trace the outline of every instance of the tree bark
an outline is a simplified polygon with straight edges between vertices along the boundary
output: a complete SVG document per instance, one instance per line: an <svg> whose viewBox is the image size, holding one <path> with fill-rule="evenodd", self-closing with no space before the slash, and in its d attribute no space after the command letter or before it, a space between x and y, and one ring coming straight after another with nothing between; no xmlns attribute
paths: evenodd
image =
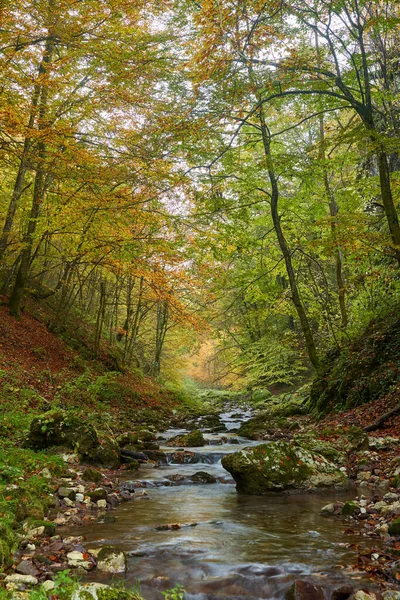
<svg viewBox="0 0 400 600"><path fill-rule="evenodd" d="M309 359L314 368L318 369L319 365L319 359L317 350L310 324L303 304L300 295L294 270L291 255L281 224L281 220L278 209L279 197L279 190L278 183L274 169L270 149L270 138L268 129L265 120L262 106L260 112L260 120L265 157L271 186L271 214L274 227L282 254L284 259L293 301L295 307L299 318Z"/></svg>
<svg viewBox="0 0 400 600"><path fill-rule="evenodd" d="M24 293L31 263L31 258L34 241L34 236L45 190L45 170L46 148L44 141L40 140L38 144L38 149L37 164L32 203L27 230L23 239L23 249L21 253L21 259L14 286L10 298L9 305L10 313L19 319L21 301ZM47 125L48 95L48 88L45 84L41 87L39 105L39 131L44 130ZM49 34L40 68L40 73L43 77L47 72L48 67L51 62L54 50L54 41L51 35ZM49 9L52 5L52 0L49 0Z"/></svg>
<svg viewBox="0 0 400 600"><path fill-rule="evenodd" d="M400 267L400 228L398 216L393 199L391 187L390 174L387 153L381 146L377 152L377 158L380 182L382 204L383 204L394 248L394 252L396 259Z"/></svg>

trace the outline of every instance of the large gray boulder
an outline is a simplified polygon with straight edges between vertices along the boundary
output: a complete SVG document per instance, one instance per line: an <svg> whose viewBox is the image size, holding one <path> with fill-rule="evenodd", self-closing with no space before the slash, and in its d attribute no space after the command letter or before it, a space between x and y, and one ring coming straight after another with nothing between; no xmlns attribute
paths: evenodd
<svg viewBox="0 0 400 600"><path fill-rule="evenodd" d="M232 476L236 483L236 488L239 493L255 495L263 495L273 492L288 492L292 491L305 492L332 489L345 489L348 484L348 480L344 472L331 462L321 455L311 451L293 442L279 441L247 448L226 456L222 460L222 465Z"/></svg>

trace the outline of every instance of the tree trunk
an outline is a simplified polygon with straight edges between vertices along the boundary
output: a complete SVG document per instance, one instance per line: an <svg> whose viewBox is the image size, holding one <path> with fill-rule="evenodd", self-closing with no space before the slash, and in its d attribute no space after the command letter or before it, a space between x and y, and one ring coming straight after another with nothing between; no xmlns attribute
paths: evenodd
<svg viewBox="0 0 400 600"><path fill-rule="evenodd" d="M341 248L338 242L336 232L337 226L336 219L338 212L338 207L330 185L326 165L323 163L323 177L325 190L328 200L329 209L331 220L331 231L333 240L336 247L335 255L336 271L336 280L337 284L339 305L341 316L341 324L343 328L346 328L348 323L348 317L346 303L344 278L343 275L343 265ZM320 115L319 123L320 127L320 148L319 157L324 161L326 158L324 144L325 140L324 123L324 119L323 115Z"/></svg>
<svg viewBox="0 0 400 600"><path fill-rule="evenodd" d="M21 301L24 293L31 263L31 257L38 217L43 200L45 188L45 169L46 147L44 142L41 139L38 143L38 149L37 164L32 203L27 230L23 240L23 249L21 253L21 259L14 286L11 294L9 303L10 313L19 319ZM48 94L48 86L41 86L39 106L39 131L45 130L47 124ZM54 50L54 41L49 32L49 38L48 38L39 71L42 77L46 74L48 66L51 62ZM52 1L50 0L49 5L50 9Z"/></svg>
<svg viewBox="0 0 400 600"><path fill-rule="evenodd" d="M385 212L394 248L394 252L396 259L400 267L400 228L398 216L393 199L391 187L390 174L387 156L386 152L383 147L380 147L377 153L377 158L380 182L381 193L381 197Z"/></svg>
<svg viewBox="0 0 400 600"><path fill-rule="evenodd" d="M26 233L23 240L24 248L21 253L21 259L14 286L10 297L9 304L10 314L20 319L20 308L21 302L25 289L30 268L32 251L37 221L43 199L44 189L44 175L43 166L40 166L35 177L35 184L34 188L32 206L29 217L29 221ZM42 147L40 153L41 157L44 158L44 145L41 144Z"/></svg>
<svg viewBox="0 0 400 600"><path fill-rule="evenodd" d="M20 199L24 191L24 182L26 173L28 166L28 161L32 143L31 139L28 135L25 139L22 154L14 187L0 239L0 262L8 244L9 237L13 224L15 213ZM33 129L35 122L37 105L40 97L41 87L36 85L33 92L31 113L28 124L28 131ZM43 72L45 56L44 54L39 70L39 75Z"/></svg>
<svg viewBox="0 0 400 600"><path fill-rule="evenodd" d="M363 429L367 432L374 431L380 427L383 423L393 416L397 415L400 411L400 404L398 404L398 405L383 415L368 426Z"/></svg>
<svg viewBox="0 0 400 600"><path fill-rule="evenodd" d="M271 186L271 213L274 227L282 254L284 259L293 301L295 307L299 318L305 342L308 355L311 363L317 369L319 365L319 359L313 335L304 306L301 300L292 261L291 254L282 229L278 208L279 196L279 190L276 176L273 165L270 149L270 138L268 129L266 125L262 107L260 108L260 120L265 157Z"/></svg>

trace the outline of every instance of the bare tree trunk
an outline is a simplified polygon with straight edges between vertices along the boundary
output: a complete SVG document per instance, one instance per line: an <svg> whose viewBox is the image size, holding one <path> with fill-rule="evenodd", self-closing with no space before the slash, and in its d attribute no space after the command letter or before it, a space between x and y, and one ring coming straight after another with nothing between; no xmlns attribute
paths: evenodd
<svg viewBox="0 0 400 600"><path fill-rule="evenodd" d="M107 296L106 283L103 281L101 281L100 286L100 296L99 307L97 315L96 325L95 342L94 347L95 355L98 356L100 352L101 343L101 339L104 322L106 309L106 302Z"/></svg>
<svg viewBox="0 0 400 600"><path fill-rule="evenodd" d="M31 257L37 223L45 191L45 170L46 148L44 141L40 140L38 146L37 166L33 194L32 203L27 230L23 239L23 248L19 268L9 302L10 313L19 319L21 301L24 293L31 263ZM48 89L46 85L42 85L40 93L39 110L39 131L45 129L48 105ZM54 40L50 34L46 45L40 69L40 74L44 76L51 61L54 50ZM52 0L49 0L49 9L52 5Z"/></svg>
<svg viewBox="0 0 400 600"><path fill-rule="evenodd" d="M25 176L27 171L30 152L32 144L31 138L27 136L24 141L23 149L11 199L8 208L4 225L0 238L0 262L2 259L8 243L9 237L13 224L14 218L19 201L26 188L24 185ZM33 92L31 113L28 124L28 131L34 128L36 115L36 111L41 91L41 87L36 85ZM39 69L39 76L45 69L45 54Z"/></svg>
<svg viewBox="0 0 400 600"><path fill-rule="evenodd" d="M144 287L144 280L143 275L140 279L138 299L137 302L134 316L133 317L133 322L129 326L130 330L130 334L127 347L124 356L124 360L125 364L131 360L132 358L134 346L138 335L141 318L142 306L143 295Z"/></svg>
<svg viewBox="0 0 400 600"><path fill-rule="evenodd" d="M336 279L337 285L339 306L341 315L341 324L343 328L347 328L348 320L345 286L343 272L343 267L342 252L337 237L337 226L336 219L338 212L338 207L333 193L330 186L327 169L325 164L323 164L323 177L325 190L328 200L329 210L331 219L330 222L332 236L336 249L335 253L336 273ZM319 157L324 161L326 158L324 144L325 140L324 125L324 120L323 115L320 115L319 121L320 129L320 150Z"/></svg>
<svg viewBox="0 0 400 600"><path fill-rule="evenodd" d="M157 304L157 317L156 326L155 349L154 361L153 366L152 373L155 377L159 376L161 368L161 357L166 334L168 326L168 302L160 300Z"/></svg>
<svg viewBox="0 0 400 600"><path fill-rule="evenodd" d="M317 369L319 365L319 359L311 327L303 304L300 295L294 270L290 251L281 226L281 218L278 211L279 195L279 189L270 150L270 135L266 124L262 106L260 109L260 120L265 157L271 186L271 214L274 227L282 254L284 259L293 301L295 307L299 318L303 334L308 355L311 363Z"/></svg>
<svg viewBox="0 0 400 600"><path fill-rule="evenodd" d="M396 259L400 267L400 228L398 216L393 199L391 187L390 174L387 154L383 147L380 147L377 153L377 158L380 182L381 196L394 248L394 252Z"/></svg>

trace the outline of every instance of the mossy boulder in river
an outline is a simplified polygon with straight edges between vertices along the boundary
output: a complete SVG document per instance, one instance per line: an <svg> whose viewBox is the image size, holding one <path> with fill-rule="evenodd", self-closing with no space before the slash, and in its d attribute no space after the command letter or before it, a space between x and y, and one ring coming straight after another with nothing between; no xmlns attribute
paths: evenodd
<svg viewBox="0 0 400 600"><path fill-rule="evenodd" d="M183 435L172 438L168 444L172 446L189 447L198 447L205 446L207 443L202 433L198 430L194 430L193 432Z"/></svg>
<svg viewBox="0 0 400 600"><path fill-rule="evenodd" d="M302 492L315 491L333 488L340 489L347 487L348 481L346 475L332 463L319 454L310 451L295 443L279 441L246 448L238 452L225 456L222 460L222 465L232 476L236 483L236 488L239 493L255 495L263 495L273 492L288 492L293 491Z"/></svg>

